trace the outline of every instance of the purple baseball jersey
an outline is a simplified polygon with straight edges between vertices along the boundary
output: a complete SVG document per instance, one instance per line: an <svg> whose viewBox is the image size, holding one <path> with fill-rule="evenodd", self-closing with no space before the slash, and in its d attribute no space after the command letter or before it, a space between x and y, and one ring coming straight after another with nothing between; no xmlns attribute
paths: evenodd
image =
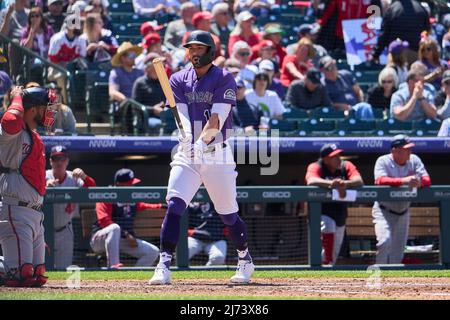
<svg viewBox="0 0 450 320"><path fill-rule="evenodd" d="M172 75L170 79L170 84L173 90L174 96L176 103L183 103L187 105L191 124L191 128L194 136L194 142L202 132L194 132L194 122L201 122L201 128L204 128L211 114L212 105L215 103L222 103L231 104L233 108L236 104L236 83L232 75L223 69L213 65L204 76L198 79L194 68L192 67L182 70ZM219 142L227 139L227 129L232 129L232 118L230 112L221 130L221 137L219 133L215 138L212 143Z"/></svg>

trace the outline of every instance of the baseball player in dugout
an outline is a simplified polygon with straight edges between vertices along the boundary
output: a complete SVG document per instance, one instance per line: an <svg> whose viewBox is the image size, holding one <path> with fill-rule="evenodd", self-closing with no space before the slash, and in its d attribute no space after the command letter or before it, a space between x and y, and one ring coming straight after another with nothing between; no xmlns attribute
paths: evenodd
<svg viewBox="0 0 450 320"><path fill-rule="evenodd" d="M376 264L398 264L402 262L407 241L408 235L410 216L409 208L411 202L380 202L376 201L373 206L372 213L374 220L377 243L377 249ZM431 182L430 177L426 170L424 165L421 160L417 155L411 153L411 149L415 146L406 135L401 134L394 137L391 143L391 153L378 158L375 165L374 172L375 184L380 185L387 185L393 187L408 186L414 190L418 188L430 186Z"/></svg>
<svg viewBox="0 0 450 320"><path fill-rule="evenodd" d="M213 64L216 48L210 32L196 30L191 32L184 46L192 66L173 74L170 79L170 83L185 134L180 133L178 137L180 143L172 162L166 199L168 207L161 229L161 248L160 259L150 284L171 284L170 264L180 235L180 221L182 216L198 189L203 183L212 201L224 224L229 228L231 240L237 248L238 262L236 274L229 280L233 283L248 283L254 270L254 265L248 250L246 225L238 213L239 209L236 199L236 166L231 149L227 141L232 129L231 108L236 105L236 82L231 74Z"/></svg>
<svg viewBox="0 0 450 320"><path fill-rule="evenodd" d="M307 171L305 179L308 186L316 186L326 188L337 189L339 193L340 198L346 198L346 193L348 188L355 188L363 186L363 180L358 170L354 164L349 161L342 160L340 155L344 151L338 148L335 144L324 144L320 151L320 156L319 160L309 165ZM344 202L326 202L322 204L321 227L321 234L323 251L322 252L323 264L327 265L336 263L344 237L347 214L347 204Z"/></svg>
<svg viewBox="0 0 450 320"><path fill-rule="evenodd" d="M74 215L78 215L79 211L78 204L70 203L59 203L54 205L54 245L53 252L56 269L65 269L72 264L73 253L74 237L72 226L72 219ZM51 148L50 161L51 169L46 171L46 183L47 187L92 187L96 186L95 180L89 176L81 169L77 168L72 171L66 171L69 164L69 154L66 147L58 145Z"/></svg>
<svg viewBox="0 0 450 320"><path fill-rule="evenodd" d="M158 256L160 250L154 245L135 237L134 222L137 213L150 209L159 209L163 207L163 204L151 204L140 202L136 203L97 203L96 207L97 221L94 225L90 245L94 252L101 253L106 252L108 268L117 269L124 265L120 262L120 252L124 253L138 259L135 266L140 267L147 267L151 266ZM133 171L124 167L115 173L114 183L116 187L129 187L137 184L142 181L135 177Z"/></svg>
<svg viewBox="0 0 450 320"><path fill-rule="evenodd" d="M45 248L42 206L46 188L45 175L45 148L42 140L36 129L40 126L44 126L49 131L54 122L56 97L54 90L37 87L26 89L15 86L11 92L11 102L1 120L0 133L0 192L3 204L0 216L0 244L2 248L4 259L0 277L0 282L7 286L39 287L45 284L47 280L45 273Z"/></svg>

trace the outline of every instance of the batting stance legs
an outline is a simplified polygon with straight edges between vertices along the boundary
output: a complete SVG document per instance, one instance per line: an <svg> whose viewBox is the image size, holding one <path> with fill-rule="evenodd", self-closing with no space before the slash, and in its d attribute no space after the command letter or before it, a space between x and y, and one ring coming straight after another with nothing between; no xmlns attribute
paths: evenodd
<svg viewBox="0 0 450 320"><path fill-rule="evenodd" d="M181 153L176 154L173 162L168 185L168 192L167 196L168 208L161 230L161 249L160 260L150 284L167 284L171 283L169 267L180 235L180 219L200 186L203 182L212 201L224 224L229 227L231 240L236 246L239 258L237 271L230 281L236 283L248 283L254 268L247 244L247 232L245 222L238 216L238 206L236 200L236 172L231 150L227 147L216 153L216 159L223 157L229 159L217 165L197 164L189 164ZM205 155L205 157L215 157L212 155Z"/></svg>

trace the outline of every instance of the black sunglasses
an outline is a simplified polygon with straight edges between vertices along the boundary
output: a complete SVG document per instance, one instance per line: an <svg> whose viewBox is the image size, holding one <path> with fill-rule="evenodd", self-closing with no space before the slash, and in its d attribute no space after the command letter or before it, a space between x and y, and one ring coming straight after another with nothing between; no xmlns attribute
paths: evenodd
<svg viewBox="0 0 450 320"><path fill-rule="evenodd" d="M443 82L446 86L450 85L450 80L447 80Z"/></svg>
<svg viewBox="0 0 450 320"><path fill-rule="evenodd" d="M238 55L245 57L246 56L250 56L250 52L239 52Z"/></svg>
<svg viewBox="0 0 450 320"><path fill-rule="evenodd" d="M393 83L393 81L391 80L382 80L382 82L381 80L382 84L389 83Z"/></svg>
<svg viewBox="0 0 450 320"><path fill-rule="evenodd" d="M51 156L51 160L54 161L63 161L67 159L67 157L65 156Z"/></svg>

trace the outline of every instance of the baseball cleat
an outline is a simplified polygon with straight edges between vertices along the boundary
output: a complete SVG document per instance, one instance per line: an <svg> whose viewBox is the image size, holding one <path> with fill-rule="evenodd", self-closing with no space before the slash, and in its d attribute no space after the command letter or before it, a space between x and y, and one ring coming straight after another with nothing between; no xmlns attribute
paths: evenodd
<svg viewBox="0 0 450 320"><path fill-rule="evenodd" d="M165 267L159 267L157 266L154 273L153 277L149 280L149 284L152 285L162 285L171 284L171 273L169 269Z"/></svg>
<svg viewBox="0 0 450 320"><path fill-rule="evenodd" d="M252 261L244 260L239 260L237 265L236 274L229 280L233 283L249 283L251 277L254 271L255 267Z"/></svg>

